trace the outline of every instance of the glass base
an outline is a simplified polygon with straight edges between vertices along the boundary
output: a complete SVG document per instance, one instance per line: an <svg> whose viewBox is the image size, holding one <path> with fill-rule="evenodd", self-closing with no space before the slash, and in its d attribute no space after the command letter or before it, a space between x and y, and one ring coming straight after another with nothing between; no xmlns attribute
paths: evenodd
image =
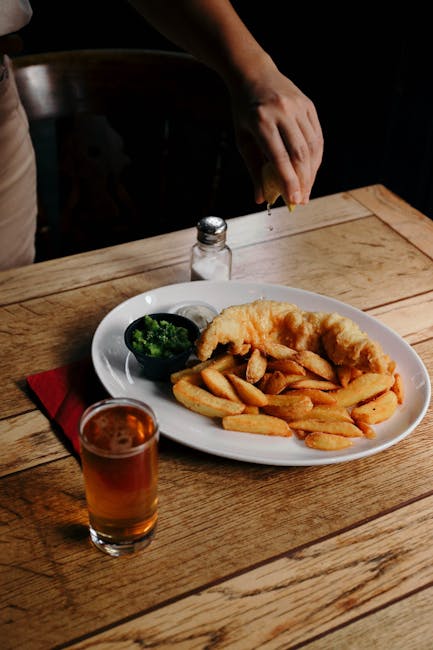
<svg viewBox="0 0 433 650"><path fill-rule="evenodd" d="M142 537L137 539L128 541L114 542L111 538L102 536L91 527L89 528L91 541L98 549L111 556L117 557L134 553L147 547L152 541L155 531L155 527L154 527Z"/></svg>

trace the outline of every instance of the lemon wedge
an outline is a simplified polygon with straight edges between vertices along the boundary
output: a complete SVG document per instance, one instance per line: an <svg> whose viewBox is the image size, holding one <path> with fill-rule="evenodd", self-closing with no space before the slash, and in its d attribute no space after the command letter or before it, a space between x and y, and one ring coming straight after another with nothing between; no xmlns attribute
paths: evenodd
<svg viewBox="0 0 433 650"><path fill-rule="evenodd" d="M281 183L278 175L273 165L268 161L262 166L262 182L265 199L269 209L273 205L278 198L282 196L290 212L294 210L296 206L288 201L281 190Z"/></svg>

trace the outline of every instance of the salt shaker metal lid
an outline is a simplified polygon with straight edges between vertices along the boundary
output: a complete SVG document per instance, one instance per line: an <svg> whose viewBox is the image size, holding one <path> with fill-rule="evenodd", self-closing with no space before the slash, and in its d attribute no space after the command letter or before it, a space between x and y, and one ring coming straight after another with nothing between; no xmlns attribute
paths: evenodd
<svg viewBox="0 0 433 650"><path fill-rule="evenodd" d="M220 217L214 216L207 216L200 219L197 224L197 238L201 243L208 244L212 244L225 241L227 228L225 220Z"/></svg>

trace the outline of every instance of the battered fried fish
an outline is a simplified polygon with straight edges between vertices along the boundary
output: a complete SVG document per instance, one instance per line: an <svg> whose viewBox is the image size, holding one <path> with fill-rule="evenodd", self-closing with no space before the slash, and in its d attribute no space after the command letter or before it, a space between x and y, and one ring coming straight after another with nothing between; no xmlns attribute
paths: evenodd
<svg viewBox="0 0 433 650"><path fill-rule="evenodd" d="M311 350L325 355L336 365L347 365L365 371L381 373L387 372L391 361L378 343L373 341L350 319L335 313L312 312L304 311L294 304L262 299L253 302L229 307L223 310L207 327L202 333L197 343L197 354L200 360L209 359L218 345L228 345L232 354L246 354L250 348L266 349L268 343L277 343L296 350Z"/></svg>

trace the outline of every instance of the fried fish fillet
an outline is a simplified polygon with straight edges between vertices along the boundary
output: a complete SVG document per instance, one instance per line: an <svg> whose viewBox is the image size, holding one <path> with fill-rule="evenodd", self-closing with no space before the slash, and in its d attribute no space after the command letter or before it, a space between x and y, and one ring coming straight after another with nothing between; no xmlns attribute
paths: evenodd
<svg viewBox="0 0 433 650"><path fill-rule="evenodd" d="M207 327L202 333L197 343L197 355L201 361L210 358L218 345L228 345L232 354L246 354L250 348L264 349L267 343L278 343L294 350L310 350L327 355L332 362L338 365L347 365L365 371L382 373L387 372L391 360L384 352L379 343L373 341L350 319L336 313L312 312L304 311L294 304L276 301L259 299L253 302L229 307L223 310Z"/></svg>

